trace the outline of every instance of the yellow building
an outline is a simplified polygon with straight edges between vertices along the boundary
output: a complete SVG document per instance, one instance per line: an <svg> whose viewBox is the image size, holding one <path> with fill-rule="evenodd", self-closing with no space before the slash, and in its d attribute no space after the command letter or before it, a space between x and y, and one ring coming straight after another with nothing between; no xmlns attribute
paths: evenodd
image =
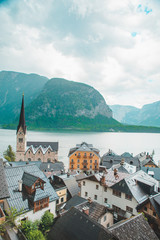
<svg viewBox="0 0 160 240"><path fill-rule="evenodd" d="M69 167L70 171L77 170L78 172L82 172L89 173L91 174L96 172L99 171L100 158L99 151L98 149L94 148L92 144L88 144L84 142L81 144L77 144L75 148L71 148L68 155L69 159Z"/></svg>

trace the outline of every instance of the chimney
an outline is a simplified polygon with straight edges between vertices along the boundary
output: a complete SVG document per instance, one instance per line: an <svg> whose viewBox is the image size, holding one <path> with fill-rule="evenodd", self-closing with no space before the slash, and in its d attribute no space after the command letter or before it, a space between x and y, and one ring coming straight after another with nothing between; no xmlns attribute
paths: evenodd
<svg viewBox="0 0 160 240"><path fill-rule="evenodd" d="M101 185L105 185L105 175L103 175L100 180Z"/></svg>
<svg viewBox="0 0 160 240"><path fill-rule="evenodd" d="M89 216L89 207L83 207L82 210L82 212Z"/></svg>
<svg viewBox="0 0 160 240"><path fill-rule="evenodd" d="M121 161L121 163L119 164L124 165L125 161L126 160L122 158Z"/></svg>
<svg viewBox="0 0 160 240"><path fill-rule="evenodd" d="M48 164L48 170L50 168L50 164Z"/></svg>
<svg viewBox="0 0 160 240"><path fill-rule="evenodd" d="M22 185L23 181L21 180L19 180L18 183L18 188L19 192L22 192Z"/></svg>
<svg viewBox="0 0 160 240"><path fill-rule="evenodd" d="M91 197L90 196L88 199L88 203L90 203L91 205L92 201Z"/></svg>
<svg viewBox="0 0 160 240"><path fill-rule="evenodd" d="M116 180L119 178L118 171L117 169L114 169L114 175Z"/></svg>

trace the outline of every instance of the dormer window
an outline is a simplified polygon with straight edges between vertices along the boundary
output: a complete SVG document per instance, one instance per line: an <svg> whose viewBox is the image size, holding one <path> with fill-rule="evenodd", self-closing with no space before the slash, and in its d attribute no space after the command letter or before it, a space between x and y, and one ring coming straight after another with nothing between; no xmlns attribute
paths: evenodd
<svg viewBox="0 0 160 240"><path fill-rule="evenodd" d="M41 186L40 182L36 182L35 184L35 188L40 188Z"/></svg>

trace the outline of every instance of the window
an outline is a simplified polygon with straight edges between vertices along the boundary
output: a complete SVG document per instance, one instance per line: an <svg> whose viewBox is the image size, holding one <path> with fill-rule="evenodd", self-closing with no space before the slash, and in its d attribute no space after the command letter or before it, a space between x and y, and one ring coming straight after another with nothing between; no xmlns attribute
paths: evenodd
<svg viewBox="0 0 160 240"><path fill-rule="evenodd" d="M113 195L118 196L116 197L121 197L121 192L117 190L113 189Z"/></svg>
<svg viewBox="0 0 160 240"><path fill-rule="evenodd" d="M48 154L50 154L50 151L48 151Z"/></svg>
<svg viewBox="0 0 160 240"><path fill-rule="evenodd" d="M120 209L120 208L114 205L112 205L112 206L114 210L114 212L117 212L118 213Z"/></svg>
<svg viewBox="0 0 160 240"><path fill-rule="evenodd" d="M77 165L77 168L81 167L79 166L81 165Z"/></svg>
<svg viewBox="0 0 160 240"><path fill-rule="evenodd" d="M87 160L82 161L85 163L87 163Z"/></svg>
<svg viewBox="0 0 160 240"><path fill-rule="evenodd" d="M19 143L22 143L23 142L23 138L19 138Z"/></svg>
<svg viewBox="0 0 160 240"><path fill-rule="evenodd" d="M90 160L90 163L92 163L92 160Z"/></svg>
<svg viewBox="0 0 160 240"><path fill-rule="evenodd" d="M144 210L147 211L147 207L144 207Z"/></svg>
<svg viewBox="0 0 160 240"><path fill-rule="evenodd" d="M85 197L89 196L88 195L88 192L85 192Z"/></svg>
<svg viewBox="0 0 160 240"><path fill-rule="evenodd" d="M72 170L73 169L73 165L71 165Z"/></svg>
<svg viewBox="0 0 160 240"><path fill-rule="evenodd" d="M97 160L95 160L95 163L97 163Z"/></svg>
<svg viewBox="0 0 160 240"><path fill-rule="evenodd" d="M156 216L156 212L153 212L153 216L157 217Z"/></svg>
<svg viewBox="0 0 160 240"><path fill-rule="evenodd" d="M77 155L76 153L75 156Z"/></svg>
<svg viewBox="0 0 160 240"><path fill-rule="evenodd" d="M96 185L96 189L98 190L99 189L99 185Z"/></svg>
<svg viewBox="0 0 160 240"><path fill-rule="evenodd" d="M125 198L128 200L132 201L132 196L128 194L125 194Z"/></svg>
<svg viewBox="0 0 160 240"><path fill-rule="evenodd" d="M107 192L107 187L104 187L104 192Z"/></svg>
<svg viewBox="0 0 160 240"><path fill-rule="evenodd" d="M92 169L92 165L90 165L90 169Z"/></svg>
<svg viewBox="0 0 160 240"><path fill-rule="evenodd" d="M126 211L131 212L129 213L133 213L133 208L132 208L128 206L126 206Z"/></svg>
<svg viewBox="0 0 160 240"><path fill-rule="evenodd" d="M73 164L74 160L74 159L72 159L71 161Z"/></svg>
<svg viewBox="0 0 160 240"><path fill-rule="evenodd" d="M64 198L62 196L61 201L61 203L64 202Z"/></svg>
<svg viewBox="0 0 160 240"><path fill-rule="evenodd" d="M104 203L107 203L108 201L108 199L106 198L104 198Z"/></svg>
<svg viewBox="0 0 160 240"><path fill-rule="evenodd" d="M38 154L40 154L40 151L38 151Z"/></svg>
<svg viewBox="0 0 160 240"><path fill-rule="evenodd" d="M78 158L77 162L79 163L80 161Z"/></svg>
<svg viewBox="0 0 160 240"><path fill-rule="evenodd" d="M106 217L105 215L103 220L104 220L105 223L106 219Z"/></svg>
<svg viewBox="0 0 160 240"><path fill-rule="evenodd" d="M94 199L97 200L97 195L94 195Z"/></svg>
<svg viewBox="0 0 160 240"><path fill-rule="evenodd" d="M39 188L40 186L40 182L36 182L35 184L35 188Z"/></svg>
<svg viewBox="0 0 160 240"><path fill-rule="evenodd" d="M51 162L51 159L49 158L48 157L47 162Z"/></svg>
<svg viewBox="0 0 160 240"><path fill-rule="evenodd" d="M59 198L56 202L56 204L59 204Z"/></svg>
<svg viewBox="0 0 160 240"><path fill-rule="evenodd" d="M83 181L83 186L85 186L85 181Z"/></svg>
<svg viewBox="0 0 160 240"><path fill-rule="evenodd" d="M111 225L108 223L107 226L108 227Z"/></svg>
<svg viewBox="0 0 160 240"><path fill-rule="evenodd" d="M27 152L30 154L30 151Z"/></svg>
<svg viewBox="0 0 160 240"><path fill-rule="evenodd" d="M31 161L31 158L28 158L28 161Z"/></svg>

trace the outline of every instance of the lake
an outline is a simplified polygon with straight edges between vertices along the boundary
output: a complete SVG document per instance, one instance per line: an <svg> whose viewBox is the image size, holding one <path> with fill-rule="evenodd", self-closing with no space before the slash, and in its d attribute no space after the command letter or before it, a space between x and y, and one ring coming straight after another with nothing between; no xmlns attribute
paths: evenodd
<svg viewBox="0 0 160 240"><path fill-rule="evenodd" d="M84 142L84 141L91 144L96 148L100 149L100 157L109 150L107 149L112 149L115 153L120 154L124 152L129 152L135 155L141 152L148 152L152 154L153 148L155 152L154 159L157 163L160 158L160 133L125 133L117 132L119 133L96 132L73 132L69 133L63 132L45 132L31 131L27 131L27 141L59 141L59 160L64 162L66 169L68 168L68 153L70 148L75 147L75 145ZM3 151L7 149L8 145L11 145L15 152L16 148L16 130L10 130L0 129L0 156L3 156Z"/></svg>

